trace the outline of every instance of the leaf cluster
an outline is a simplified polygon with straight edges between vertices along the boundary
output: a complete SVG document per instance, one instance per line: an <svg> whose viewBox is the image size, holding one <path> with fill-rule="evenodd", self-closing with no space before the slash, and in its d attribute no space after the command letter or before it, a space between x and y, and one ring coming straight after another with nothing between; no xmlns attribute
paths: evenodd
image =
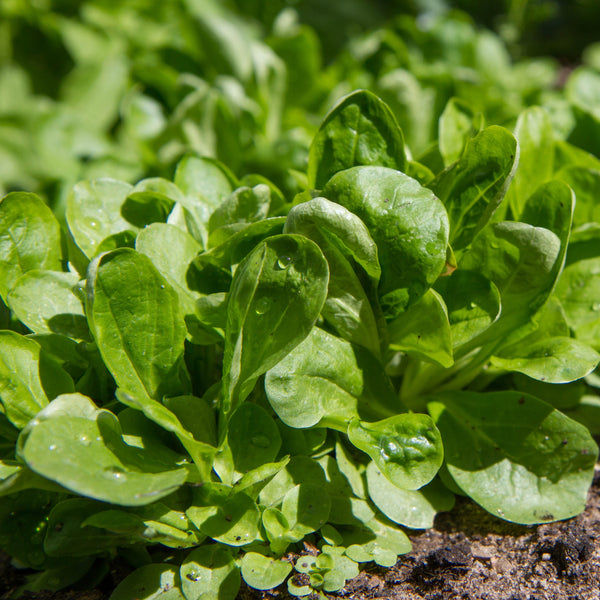
<svg viewBox="0 0 600 600"><path fill-rule="evenodd" d="M0 203L0 546L22 565L37 570L23 590L57 589L103 579L111 559L120 555L137 569L115 589L111 599L232 600L242 582L265 591L285 582L296 597L339 590L368 561L388 568L411 547L403 528L425 529L462 494L505 521L532 524L569 518L583 510L599 449L591 435L600 433L597 367L600 357L600 253L598 114L593 100L599 76L591 65L573 72L563 93L552 89L553 66L543 61L512 64L499 39L454 15L424 30L407 18L354 39L329 67L322 70L313 32L282 12L266 39L245 21L242 30L232 29L227 8L200 0L171 6L180 30L179 53L191 52L206 72L173 91L174 66L161 63L170 47L158 14L140 10L135 19L102 3L86 2L84 25L50 10L41 22L70 39L80 58L57 104L86 142L104 140L113 152L128 147L132 170L106 169L102 158L45 167L65 178L60 200L22 191L9 192ZM133 74L145 73L148 94L137 87L131 101L147 108L134 134L120 100ZM111 72L97 80L90 65L110 69L110 45L115 61L128 59L123 82ZM116 31L109 41L93 30L109 20ZM341 94L319 125L313 116ZM23 77L23 68L13 65L0 76ZM280 152L282 139L292 135L291 154ZM122 53L128 46L145 47L149 54ZM15 3L11 27L22 17ZM35 175L29 188L45 189Z"/></svg>

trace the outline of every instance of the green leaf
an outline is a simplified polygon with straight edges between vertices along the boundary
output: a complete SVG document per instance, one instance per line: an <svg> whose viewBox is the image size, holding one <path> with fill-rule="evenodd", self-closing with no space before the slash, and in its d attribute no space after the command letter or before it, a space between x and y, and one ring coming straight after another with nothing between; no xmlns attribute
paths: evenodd
<svg viewBox="0 0 600 600"><path fill-rule="evenodd" d="M265 409L255 404L244 403L234 411L229 422L227 437L235 467L238 472L244 473L267 463L271 463L278 454L281 444L281 438L277 427L273 419Z"/></svg>
<svg viewBox="0 0 600 600"><path fill-rule="evenodd" d="M35 194L20 192L13 192L2 199L0 203L0 294L5 300L19 276L33 269L62 271L62 255L60 226L50 208Z"/></svg>
<svg viewBox="0 0 600 600"><path fill-rule="evenodd" d="M424 295L445 268L449 226L446 212L441 202L427 189L414 180L400 172L381 167L355 167L338 173L330 179L323 191L324 196L340 204L358 216L365 223L377 245L382 274L379 289L381 303L389 318L395 317Z"/></svg>
<svg viewBox="0 0 600 600"><path fill-rule="evenodd" d="M190 289L188 283L188 271L190 263L202 250L200 245L192 236L173 225L161 223L153 223L141 231L137 237L135 247L137 251L149 257L156 268L161 274L177 292L182 310L185 315L193 314L195 302L201 295ZM169 252L164 252L167 247Z"/></svg>
<svg viewBox="0 0 600 600"><path fill-rule="evenodd" d="M307 237L319 245L329 265L330 275L327 299L322 311L324 318L332 324L343 338L368 348L376 357L380 352L380 344L377 318L371 303L371 295L367 291L378 283L381 272L377 255L377 248L366 227L358 217L340 205L323 198L315 198L293 207L288 215L284 229L284 233L297 233ZM360 278L361 266L371 280L371 285L367 284L366 291Z"/></svg>
<svg viewBox="0 0 600 600"><path fill-rule="evenodd" d="M323 489L326 485L326 479L322 466L315 460L306 456L293 456L284 469L280 470L266 486L261 490L259 498L260 504L267 506L279 505L288 491L296 486L300 484L309 484L321 486Z"/></svg>
<svg viewBox="0 0 600 600"><path fill-rule="evenodd" d="M177 565L165 563L155 563L142 566L126 577L115 589L108 600L187 600L181 590L181 582Z"/></svg>
<svg viewBox="0 0 600 600"><path fill-rule="evenodd" d="M159 399L166 395L175 396L186 392L188 387L182 374L182 363L186 331L176 292L160 274L146 256L129 249L119 249L109 253L101 255L90 264L87 283L87 314L89 325L105 363L120 388L130 395Z"/></svg>
<svg viewBox="0 0 600 600"><path fill-rule="evenodd" d="M173 459L178 456L171 451L164 450L162 455L144 453L124 443L118 419L107 410L98 410L90 399L79 394L65 394L58 397L36 416L21 433L18 444L20 456L32 470L76 493L107 502L129 506L136 506L149 503L171 493L186 481L187 470L180 467Z"/></svg>
<svg viewBox="0 0 600 600"><path fill-rule="evenodd" d="M232 546L241 546L252 543L259 535L260 510L254 500L244 492L236 492L224 484L208 483L194 491L194 503L186 512L187 516L201 532L219 542Z"/></svg>
<svg viewBox="0 0 600 600"><path fill-rule="evenodd" d="M511 522L530 524L569 518L584 510L588 489L592 478L598 449L587 429L544 402L530 395L514 391L481 393L462 391L441 394L433 399L427 407L441 432L445 450L445 458L450 474L462 490L491 513Z"/></svg>
<svg viewBox="0 0 600 600"><path fill-rule="evenodd" d="M76 184L67 200L66 217L69 230L75 242L88 259L92 259L96 255L101 242L109 236L128 230L135 229L127 220L121 216L121 207L133 189L132 185L112 179L107 178L91 181L86 181Z"/></svg>
<svg viewBox="0 0 600 600"><path fill-rule="evenodd" d="M216 422L214 408L203 398L199 398L191 395L181 396L168 398L164 398L163 403L166 408L173 413L180 422L185 424L187 429L194 439L215 446L217 445Z"/></svg>
<svg viewBox="0 0 600 600"><path fill-rule="evenodd" d="M33 269L17 279L12 290L8 295L7 302L17 318L32 331L39 334L48 333L54 333L81 340L90 340L90 335L81 298L74 292L79 281L79 277L75 274Z"/></svg>
<svg viewBox="0 0 600 600"><path fill-rule="evenodd" d="M575 336L579 340L592 346L596 351L600 351L600 256L579 260L568 265L561 274L556 290L556 294L564 308L566 319Z"/></svg>
<svg viewBox="0 0 600 600"><path fill-rule="evenodd" d="M310 187L320 189L338 172L359 165L375 165L404 171L406 162L403 135L394 115L387 105L375 95L366 90L358 90L343 98L326 116L312 142L309 155L308 176Z"/></svg>
<svg viewBox="0 0 600 600"><path fill-rule="evenodd" d="M15 427L22 429L42 409L47 405L48 401L60 394L74 391L73 381L63 369L43 351L38 343L11 331L0 331L0 398L6 417Z"/></svg>
<svg viewBox="0 0 600 600"><path fill-rule="evenodd" d="M370 462L366 470L369 496L378 509L391 520L397 523L413 529L425 529L433 527L435 515L439 512L451 510L454 504L454 496L437 478L420 490L405 490L394 485L383 475L374 462Z"/></svg>
<svg viewBox="0 0 600 600"><path fill-rule="evenodd" d="M446 367L452 366L453 362L451 329L446 306L441 296L431 288L416 303L411 305L406 311L388 323L390 349L397 351L401 351L410 356Z"/></svg>
<svg viewBox="0 0 600 600"><path fill-rule="evenodd" d="M574 227L580 226L590 223L600 223L600 207L596 199L600 196L600 170L579 166L569 166L559 171L556 175L557 178L564 182L572 188L577 199L574 212L573 221Z"/></svg>
<svg viewBox="0 0 600 600"><path fill-rule="evenodd" d="M349 423L348 434L351 443L370 456L384 475L397 487L410 490L418 489L432 480L442 464L443 452L441 434L427 415L410 413L398 415L375 423L360 423L357 419Z"/></svg>
<svg viewBox="0 0 600 600"><path fill-rule="evenodd" d="M581 378L593 371L600 361L600 355L589 346L578 340L567 337L553 337L528 344L518 343L516 347L503 349L496 355L491 358L491 365L510 371L516 371L538 380L553 383L567 383Z"/></svg>
<svg viewBox="0 0 600 600"><path fill-rule="evenodd" d="M288 562L271 558L255 552L247 552L243 557L241 561L241 573L244 580L251 588L262 590L268 590L276 587L284 581L292 570L292 565Z"/></svg>
<svg viewBox="0 0 600 600"><path fill-rule="evenodd" d="M348 421L358 416L377 419L403 410L397 399L390 381L379 362L367 351L315 327L306 339L302 342L265 375L265 390L271 406L286 425L297 428L314 427L331 427L345 433Z"/></svg>
<svg viewBox="0 0 600 600"><path fill-rule="evenodd" d="M537 188L552 177L554 152L554 135L552 123L549 115L545 109L538 107L531 107L520 113L515 130L515 134L520 148L519 165L507 197L510 207L515 218L520 216L525 203Z"/></svg>
<svg viewBox="0 0 600 600"><path fill-rule="evenodd" d="M189 430L184 427L175 413L164 405L150 398L146 395L135 397L117 390L117 397L123 404L140 411L150 420L156 423L166 430L176 435L192 458L203 480L210 480L212 467L217 449L207 443L202 439L197 439L193 434L201 433L192 425ZM174 408L175 412L186 414L187 411L180 411L177 406L177 399L173 399L175 404ZM164 404L170 404L168 398Z"/></svg>
<svg viewBox="0 0 600 600"><path fill-rule="evenodd" d="M86 498L69 498L55 504L49 514L46 535L44 539L44 551L48 556L57 557L77 557L94 555L111 550L124 543L127 538L125 532L119 533L113 532L94 526L86 526L90 518L100 513L106 507L102 503Z"/></svg>
<svg viewBox="0 0 600 600"><path fill-rule="evenodd" d="M309 334L324 304L327 291L328 271L327 264L320 250L312 241L298 235L282 235L268 238L251 252L240 264L236 270L229 295L223 369L224 400L223 408L226 413L237 407L251 392L258 378L283 358Z"/></svg>
<svg viewBox="0 0 600 600"><path fill-rule="evenodd" d="M380 514L363 525L355 527L344 533L344 546L346 546L346 555L357 562L366 562L373 561L384 567L391 567L396 564L397 556L409 552L411 548L411 542L404 532Z"/></svg>
<svg viewBox="0 0 600 600"><path fill-rule="evenodd" d="M481 129L483 119L481 114L475 113L470 105L459 98L454 97L449 100L440 117L439 122L439 143L440 151L446 167L459 159L467 142Z"/></svg>
<svg viewBox="0 0 600 600"><path fill-rule="evenodd" d="M461 269L457 269L449 276L439 278L435 285L435 289L442 297L447 308L452 345L455 349L466 343L487 329L498 317L500 313L500 294L495 284L479 273Z"/></svg>
<svg viewBox="0 0 600 600"><path fill-rule="evenodd" d="M208 225L209 233L221 227L238 223L244 223L257 222L268 217L270 205L270 198L271 194L268 186L264 184L259 184L253 187L239 187L216 208L212 213L209 219Z"/></svg>
<svg viewBox="0 0 600 600"><path fill-rule="evenodd" d="M107 129L117 120L120 102L128 86L129 60L126 54L114 51L105 53L102 57L95 57L95 60L77 65L69 72L62 83L61 92L62 101L76 114L83 128L93 131L102 131Z"/></svg>
<svg viewBox="0 0 600 600"><path fill-rule="evenodd" d="M281 511L290 525L290 533L298 541L308 534L318 530L327 522L331 508L331 502L329 497L320 486L313 483L302 483L293 487L284 495Z"/></svg>
<svg viewBox="0 0 600 600"><path fill-rule="evenodd" d="M204 157L198 157L190 154L185 156L178 164L174 179L175 185L183 192L185 199L181 201L186 213L186 223L191 234L198 242L205 242L206 230L210 215L219 205L223 200L229 196L237 185L234 177L225 166L215 160Z"/></svg>
<svg viewBox="0 0 600 600"><path fill-rule="evenodd" d="M224 548L217 545L211 545L195 549L187 556L181 566L180 573L182 590L186 600L231 600L237 596L241 582L240 571L231 554Z"/></svg>
<svg viewBox="0 0 600 600"><path fill-rule="evenodd" d="M468 142L460 160L443 171L428 185L445 205L450 223L450 243L455 251L468 246L473 238L488 222L503 199L514 173L518 160L518 149L517 142L507 129L496 126L492 126L483 130Z"/></svg>
<svg viewBox="0 0 600 600"><path fill-rule="evenodd" d="M517 327L528 321L530 317L545 301L554 284L561 262L561 241L557 235L547 229L517 222L499 222L490 224L476 236L470 248L461 260L460 268L477 272L493 282L500 292L502 305L502 314L495 324L483 334L493 338L495 330L512 331Z"/></svg>

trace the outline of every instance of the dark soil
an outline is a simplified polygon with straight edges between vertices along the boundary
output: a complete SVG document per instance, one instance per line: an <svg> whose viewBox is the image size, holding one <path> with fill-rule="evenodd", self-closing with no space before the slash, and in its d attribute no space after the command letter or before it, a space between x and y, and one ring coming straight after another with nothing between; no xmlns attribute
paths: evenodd
<svg viewBox="0 0 600 600"><path fill-rule="evenodd" d="M396 566L390 569L369 566L332 598L356 600L600 600L600 467L597 468L585 513L567 521L534 526L519 526L496 519L468 500L461 498L452 512L437 515L434 529L410 534L414 550L400 558ZM88 591L28 594L23 598L39 600L107 600L111 590L128 571L116 564L100 589ZM0 600L8 600L23 581L24 574L12 568L7 556L0 558ZM269 592L258 592L243 586L237 600L292 600L285 587Z"/></svg>

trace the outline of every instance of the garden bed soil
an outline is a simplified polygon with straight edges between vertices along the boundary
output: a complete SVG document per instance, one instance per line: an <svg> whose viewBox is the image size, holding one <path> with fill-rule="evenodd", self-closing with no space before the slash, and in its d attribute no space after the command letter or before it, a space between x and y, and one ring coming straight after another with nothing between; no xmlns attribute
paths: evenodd
<svg viewBox="0 0 600 600"><path fill-rule="evenodd" d="M585 513L567 521L534 526L518 526L495 518L465 498L459 498L452 512L439 514L431 530L410 532L413 550L400 558L396 566L390 569L368 566L340 592L328 595L331 599L369 600L600 600L600 467L597 466ZM26 594L23 598L31 600L107 600L111 590L129 571L124 565L116 564L100 588L89 591ZM12 568L8 557L2 556L0 562L0 600L9 600L23 581L25 573ZM284 586L270 592L258 592L243 585L237 600L292 600Z"/></svg>

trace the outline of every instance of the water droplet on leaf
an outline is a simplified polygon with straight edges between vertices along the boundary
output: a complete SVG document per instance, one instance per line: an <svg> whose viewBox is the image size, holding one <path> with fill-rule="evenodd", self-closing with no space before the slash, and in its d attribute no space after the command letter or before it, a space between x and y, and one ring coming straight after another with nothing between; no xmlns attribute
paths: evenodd
<svg viewBox="0 0 600 600"><path fill-rule="evenodd" d="M276 264L279 269L283 270L287 268L291 265L293 261L292 257L291 257L287 255L283 255L278 258L278 259Z"/></svg>
<svg viewBox="0 0 600 600"><path fill-rule="evenodd" d="M392 440L386 440L381 442L380 448L380 452L383 459L387 461L390 460L396 460L400 458L402 454L402 449L399 444Z"/></svg>
<svg viewBox="0 0 600 600"><path fill-rule="evenodd" d="M255 312L259 315L265 314L269 309L271 304L271 299L267 297L264 297L259 299L256 303Z"/></svg>
<svg viewBox="0 0 600 600"><path fill-rule="evenodd" d="M193 570L186 574L186 578L191 581L196 582L200 580L202 578L201 577L197 572Z"/></svg>
<svg viewBox="0 0 600 600"><path fill-rule="evenodd" d="M57 447L56 444L51 444L48 448L49 451L53 451L56 450Z"/></svg>
<svg viewBox="0 0 600 600"><path fill-rule="evenodd" d="M117 466L112 466L104 469L103 475L110 479L122 482L126 481L126 475L125 471L121 468Z"/></svg>

